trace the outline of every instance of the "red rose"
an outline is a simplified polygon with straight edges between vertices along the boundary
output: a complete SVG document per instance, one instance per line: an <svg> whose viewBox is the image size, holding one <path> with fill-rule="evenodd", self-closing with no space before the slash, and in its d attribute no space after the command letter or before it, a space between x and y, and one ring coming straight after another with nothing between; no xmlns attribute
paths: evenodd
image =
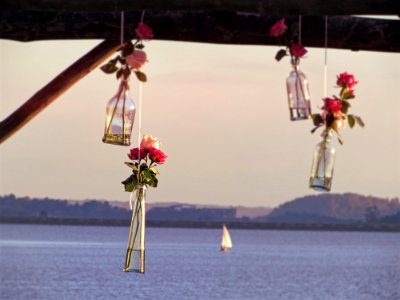
<svg viewBox="0 0 400 300"><path fill-rule="evenodd" d="M307 52L307 51L301 44L297 43L291 43L289 47L291 55L295 57L300 57L304 56Z"/></svg>
<svg viewBox="0 0 400 300"><path fill-rule="evenodd" d="M147 154L146 153L145 149L142 148L141 147L139 152L139 148L133 148L132 150L131 148L129 155L128 153L128 157L132 160L138 160L139 158L139 153L140 155L140 159L141 159L145 158Z"/></svg>
<svg viewBox="0 0 400 300"><path fill-rule="evenodd" d="M321 108L323 109L329 113L336 113L340 111L342 107L342 106L341 102L336 99L330 98L324 98L323 100L324 102L324 106Z"/></svg>
<svg viewBox="0 0 400 300"><path fill-rule="evenodd" d="M338 75L337 76L337 85L341 87L346 87L346 86L350 89L351 89L359 82L357 82L352 74L347 74L349 73L345 72Z"/></svg>
<svg viewBox="0 0 400 300"><path fill-rule="evenodd" d="M282 19L281 20L277 22L271 27L270 32L270 36L278 37L282 35L287 29L287 26L285 25L285 21L286 20Z"/></svg>
<svg viewBox="0 0 400 300"><path fill-rule="evenodd" d="M149 151L149 157L153 162L161 164L165 162L167 157L167 155L162 151L158 149L154 148L150 148Z"/></svg>
<svg viewBox="0 0 400 300"><path fill-rule="evenodd" d="M138 38L148 40L152 39L154 37L152 29L144 23L142 22L140 22L138 26L135 30L136 34L137 34Z"/></svg>

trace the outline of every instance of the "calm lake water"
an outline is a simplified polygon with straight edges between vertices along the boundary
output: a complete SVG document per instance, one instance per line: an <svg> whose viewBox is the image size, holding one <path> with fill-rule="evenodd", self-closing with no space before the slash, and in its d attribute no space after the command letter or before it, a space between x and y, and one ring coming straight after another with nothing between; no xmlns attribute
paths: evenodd
<svg viewBox="0 0 400 300"><path fill-rule="evenodd" d="M114 227L36 225L16 225L0 224L0 299L212 299L372 299L400 299L400 233L394 233L242 230L230 230L234 248L228 253L222 253L218 250L222 231L210 229L147 228L146 246L146 274L122 273L129 228Z"/></svg>

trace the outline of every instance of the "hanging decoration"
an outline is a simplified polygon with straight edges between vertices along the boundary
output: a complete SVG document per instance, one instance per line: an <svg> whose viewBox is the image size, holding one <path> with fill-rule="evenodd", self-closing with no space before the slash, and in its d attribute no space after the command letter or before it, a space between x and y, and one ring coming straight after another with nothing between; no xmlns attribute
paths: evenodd
<svg viewBox="0 0 400 300"><path fill-rule="evenodd" d="M330 191L332 182L335 158L335 150L330 143L333 131L337 133L339 143L343 145L343 140L338 131L346 126L346 120L352 129L356 124L364 128L364 123L360 117L348 113L351 106L350 100L355 98L354 90L354 86L358 83L352 74L345 72L338 75L336 84L341 90L339 96L332 95L332 98L328 97L323 98L324 105L322 107L322 112L318 114L313 114L312 119L315 126L312 130L312 134L319 128L324 128L321 137L321 142L315 147L313 158L309 186L316 191Z"/></svg>
<svg viewBox="0 0 400 300"><path fill-rule="evenodd" d="M130 150L128 156L133 162L125 162L132 170L132 175L122 182L127 192L131 192L131 196L130 205L132 210L132 215L126 256L124 270L126 272L134 272L145 273L145 207L146 191L148 187L157 187L158 183L156 166L165 163L167 156L160 148L161 143L159 139L150 135L144 135L141 142L140 146ZM132 205L132 198L136 191L136 196Z"/></svg>
<svg viewBox="0 0 400 300"><path fill-rule="evenodd" d="M153 38L153 33L150 27L149 27L141 21L135 30L136 38L135 42L130 41L124 42L124 14L121 12L121 43L120 54L99 68L107 74L116 74L116 77L120 82L119 88L115 96L110 99L107 105L106 112L106 119L103 140L104 143L127 146L131 145L131 134L135 117L136 110L136 106L129 92L129 86L128 82L132 71L136 76L140 82L146 82L148 77L140 70L147 60L147 56L145 51L143 51L144 45L142 40L149 40Z"/></svg>
<svg viewBox="0 0 400 300"><path fill-rule="evenodd" d="M301 45L301 15L299 18L299 34L291 32L285 24L285 19L282 19L273 25L270 30L270 36L277 37L280 45L285 45L286 49L280 49L274 58L279 61L284 57L289 55L292 69L286 81L288 101L291 122L292 121L309 119L311 116L311 111L310 96L307 78L303 72L299 69L300 60L308 51Z"/></svg>

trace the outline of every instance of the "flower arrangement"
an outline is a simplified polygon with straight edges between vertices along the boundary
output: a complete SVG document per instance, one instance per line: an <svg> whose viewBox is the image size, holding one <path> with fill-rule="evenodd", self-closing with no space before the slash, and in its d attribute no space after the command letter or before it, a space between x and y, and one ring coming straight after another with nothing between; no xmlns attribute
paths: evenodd
<svg viewBox="0 0 400 300"><path fill-rule="evenodd" d="M147 55L145 51L143 51L144 47L143 40L151 40L154 36L151 28L141 21L138 26L135 30L136 36L136 40L133 44L132 41L126 41L120 49L120 54L116 57L108 61L107 63L100 67L102 71L108 74L116 73L117 80L122 76L125 80L128 79L133 69L135 74L139 81L146 82L148 77L142 72L140 70L147 60Z"/></svg>
<svg viewBox="0 0 400 300"><path fill-rule="evenodd" d="M297 33L295 33L288 29L285 23L285 19L281 19L274 24L270 29L270 36L277 37L280 45L284 45L287 47L284 49L280 49L277 53L275 57L276 60L279 61L285 56L290 55L292 61L299 58L303 57L307 52L307 51L298 41Z"/></svg>
<svg viewBox="0 0 400 300"><path fill-rule="evenodd" d="M315 126L311 132L315 132L320 127L325 127L325 132L335 131L337 133L339 142L343 145L343 140L339 134L339 130L345 127L347 119L350 128L354 128L355 123L362 127L366 126L360 117L348 113L349 109L351 106L349 100L355 98L354 87L358 82L353 75L346 72L337 75L336 85L341 89L339 97L335 96L323 98L324 104L322 107L322 112L318 114L312 114L312 119Z"/></svg>
<svg viewBox="0 0 400 300"><path fill-rule="evenodd" d="M158 183L156 176L159 173L155 167L166 162L167 156L163 151L159 149L161 144L160 140L157 138L147 134L143 136L140 147L131 149L128 157L134 162L126 162L124 163L132 169L132 175L122 182L127 192L133 192L139 185L146 186L157 187Z"/></svg>

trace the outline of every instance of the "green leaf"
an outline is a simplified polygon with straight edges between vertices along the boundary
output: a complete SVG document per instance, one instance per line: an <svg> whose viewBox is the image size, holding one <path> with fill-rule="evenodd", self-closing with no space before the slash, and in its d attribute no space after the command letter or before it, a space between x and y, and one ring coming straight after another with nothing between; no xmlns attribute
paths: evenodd
<svg viewBox="0 0 400 300"><path fill-rule="evenodd" d="M143 170L147 170L148 169L148 165L144 162L143 162L140 167L142 171Z"/></svg>
<svg viewBox="0 0 400 300"><path fill-rule="evenodd" d="M134 47L131 41L128 41L121 50L121 54L123 57L127 57L129 55L133 53L134 49Z"/></svg>
<svg viewBox="0 0 400 300"><path fill-rule="evenodd" d="M127 64L125 58L124 58L120 56L118 56L117 59L120 63L122 65L126 65Z"/></svg>
<svg viewBox="0 0 400 300"><path fill-rule="evenodd" d="M353 128L355 124L355 120L353 115L347 115L347 118L350 128Z"/></svg>
<svg viewBox="0 0 400 300"><path fill-rule="evenodd" d="M326 119L326 126L329 128L331 128L335 120L335 116L331 113L328 113Z"/></svg>
<svg viewBox="0 0 400 300"><path fill-rule="evenodd" d="M342 100L344 101L341 101L342 106L341 111L342 113L346 114L348 111L349 107L351 107L350 103L348 101Z"/></svg>
<svg viewBox="0 0 400 300"><path fill-rule="evenodd" d="M122 76L123 72L123 70L121 69L119 69L116 74L116 78L118 79Z"/></svg>
<svg viewBox="0 0 400 300"><path fill-rule="evenodd" d="M324 122L320 114L312 114L311 117L314 125L318 127L322 124L324 123Z"/></svg>
<svg viewBox="0 0 400 300"><path fill-rule="evenodd" d="M361 118L357 116L354 116L354 118L356 122L359 126L364 127L365 125L365 124Z"/></svg>
<svg viewBox="0 0 400 300"><path fill-rule="evenodd" d="M103 72L107 74L111 74L117 71L118 69L118 67L116 65L116 61L114 60L110 60L110 61L100 67L100 68Z"/></svg>
<svg viewBox="0 0 400 300"><path fill-rule="evenodd" d="M143 171L143 176L144 174L145 179L150 180L151 180L153 176L154 176L152 172L151 172L147 169Z"/></svg>
<svg viewBox="0 0 400 300"><path fill-rule="evenodd" d="M137 183L137 179L135 175L132 175L122 182L123 186L124 185L126 193L127 192L131 192L135 190L136 188Z"/></svg>
<svg viewBox="0 0 400 300"><path fill-rule="evenodd" d="M318 126L314 127L311 131L311 133L314 133L317 129L321 127L322 126Z"/></svg>
<svg viewBox="0 0 400 300"><path fill-rule="evenodd" d="M135 190L136 186L136 185L131 182L130 183L126 183L124 186L125 193L126 192L133 192Z"/></svg>
<svg viewBox="0 0 400 300"><path fill-rule="evenodd" d="M287 51L284 49L280 49L275 56L275 59L278 61L282 60L281 59L287 55Z"/></svg>
<svg viewBox="0 0 400 300"><path fill-rule="evenodd" d="M156 188L158 185L158 179L155 177L154 176L151 182L152 183L149 183L150 186Z"/></svg>
<svg viewBox="0 0 400 300"><path fill-rule="evenodd" d="M128 79L131 73L131 71L128 67L123 70L123 75L124 79Z"/></svg>
<svg viewBox="0 0 400 300"><path fill-rule="evenodd" d="M135 71L136 77L137 77L139 81L143 82L147 82L147 78L145 74L143 72L139 71Z"/></svg>
<svg viewBox="0 0 400 300"><path fill-rule="evenodd" d="M152 168L149 168L149 171L153 173L155 175L159 173L154 167L150 167Z"/></svg>
<svg viewBox="0 0 400 300"><path fill-rule="evenodd" d="M343 99L347 100L355 98L355 95L351 93L344 93L343 95Z"/></svg>
<svg viewBox="0 0 400 300"><path fill-rule="evenodd" d="M153 173L148 169L144 171L143 170L144 179L146 184L150 185L152 187L157 187L158 180L157 179Z"/></svg>

